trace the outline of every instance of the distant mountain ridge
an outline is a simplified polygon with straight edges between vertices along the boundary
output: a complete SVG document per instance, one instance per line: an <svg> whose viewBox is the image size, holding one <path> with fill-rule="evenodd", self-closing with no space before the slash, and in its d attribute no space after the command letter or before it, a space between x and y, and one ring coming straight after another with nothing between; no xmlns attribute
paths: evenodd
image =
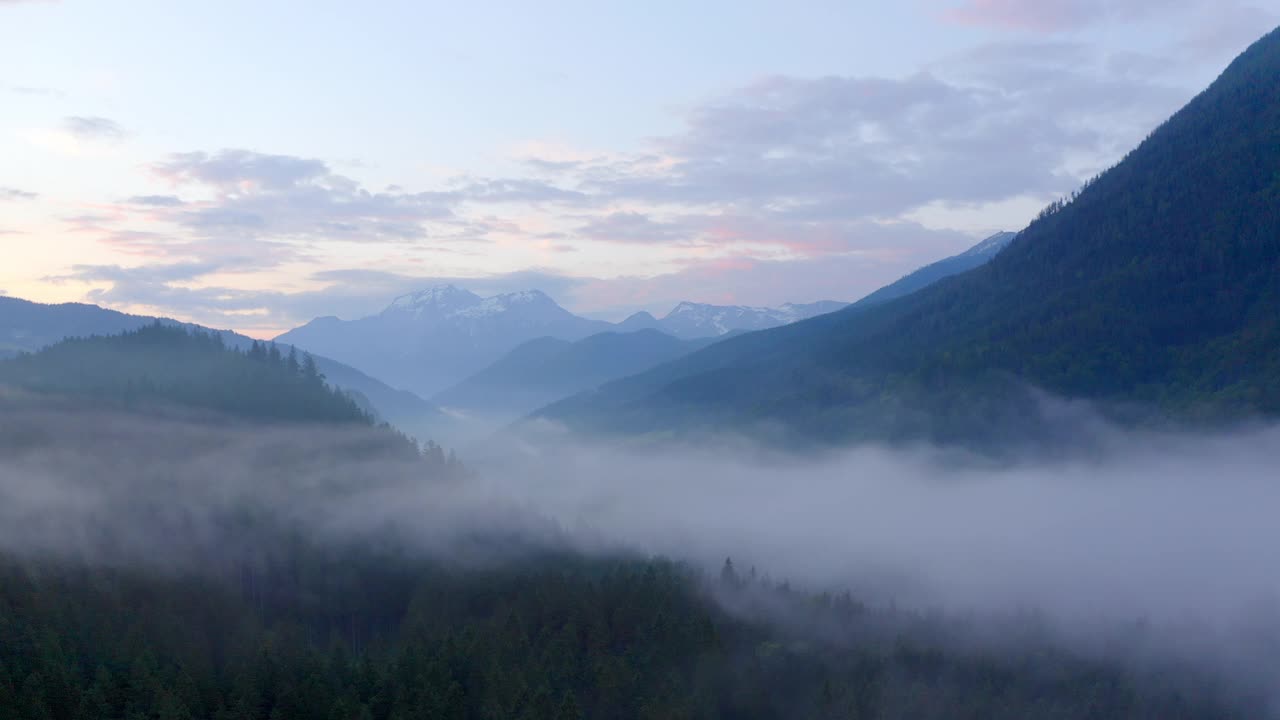
<svg viewBox="0 0 1280 720"><path fill-rule="evenodd" d="M718 341L719 337L683 340L650 328L626 332L604 332L573 342L546 337L529 341L515 348L491 365L432 398L440 406L472 413L487 413L506 420L514 419L548 403L597 386L606 382L640 372Z"/></svg>
<svg viewBox="0 0 1280 720"><path fill-rule="evenodd" d="M168 325L217 333L228 346L244 350L252 344L252 339L231 331L211 329L166 318L132 315L90 304L72 303L49 305L8 297L0 297L0 358L23 352L35 352L69 338L114 335L138 330L159 320ZM331 385L353 393L361 403L378 416L407 430L425 423L439 422L441 415L438 408L412 393L394 389L358 370L313 352L319 369ZM290 348L282 343L284 353Z"/></svg>
<svg viewBox="0 0 1280 720"><path fill-rule="evenodd" d="M573 341L612 328L609 323L581 318L562 308L546 294L535 290L511 293L485 298L452 285L431 288L397 298L378 314L346 322L334 317L318 318L275 339L342 360L392 384L428 397L487 365L522 342L547 336Z"/></svg>
<svg viewBox="0 0 1280 720"><path fill-rule="evenodd" d="M572 342L603 332L653 329L681 339L713 338L737 331L765 329L842 308L846 304L832 301L767 308L715 305L683 302L660 320L646 312L637 313L617 324L580 317L565 309L540 290L529 290L502 294L487 298L452 285L441 285L398 297L378 314L347 322L335 317L321 317L277 337L277 341L293 344L353 365L389 383L428 396L442 392L494 362L523 343L546 336Z"/></svg>

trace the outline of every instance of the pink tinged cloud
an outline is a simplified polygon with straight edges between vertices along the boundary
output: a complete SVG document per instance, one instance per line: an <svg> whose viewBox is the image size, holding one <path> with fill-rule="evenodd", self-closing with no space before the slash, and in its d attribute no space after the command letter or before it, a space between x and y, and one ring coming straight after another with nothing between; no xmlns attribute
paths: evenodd
<svg viewBox="0 0 1280 720"><path fill-rule="evenodd" d="M943 12L944 19L963 25L994 27L1005 29L1050 33L1070 31L1114 19L1131 21L1156 12L1164 12L1188 4L1188 0L967 0Z"/></svg>

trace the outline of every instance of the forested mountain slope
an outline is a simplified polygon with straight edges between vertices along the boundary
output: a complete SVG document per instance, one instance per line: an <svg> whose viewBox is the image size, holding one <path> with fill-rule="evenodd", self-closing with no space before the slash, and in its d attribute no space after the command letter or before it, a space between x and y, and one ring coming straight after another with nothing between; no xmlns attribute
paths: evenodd
<svg viewBox="0 0 1280 720"><path fill-rule="evenodd" d="M373 420L350 396L327 386L313 358L292 353L285 355L276 347L256 343L245 353L226 346L219 335L156 324L118 335L67 339L33 354L24 354L0 363L0 384L40 393L88 399L125 408L166 404L219 412L254 419L299 422L329 422L371 425Z"/></svg>
<svg viewBox="0 0 1280 720"><path fill-rule="evenodd" d="M1280 414L1280 121L1280 32L1273 32L1245 51L1216 81L1115 166L1084 187L1070 202L1054 204L990 263L880 306L853 308L793 325L729 340L646 373L547 408L542 414L578 427L631 432L767 424L806 437L963 437L1021 423L1029 409L1016 388L1024 382L1065 396L1141 405L1183 419L1219 419Z"/></svg>
<svg viewBox="0 0 1280 720"><path fill-rule="evenodd" d="M213 330L173 320L127 314L94 305L71 303L53 305L30 302L16 298L0 297L0 359L22 351L35 352L65 339L113 335L136 330L159 321L167 325L218 334L226 346L246 350L254 343L251 338L228 331ZM366 400L379 417L406 429L420 429L440 424L442 416L437 408L410 392L394 389L354 368L322 356L314 356L318 368L330 385L354 392ZM280 352L287 354L292 346L280 344Z"/></svg>
<svg viewBox="0 0 1280 720"><path fill-rule="evenodd" d="M312 357L256 341L245 351L226 346L221 335L155 323L121 335L66 339L35 353L24 353L0 362L0 461L16 450L28 452L69 442L84 450L85 433L69 430L71 440L33 431L29 417L43 413L79 423L96 415L105 426L124 421L151 423L160 428L166 421L204 433L223 426L247 429L313 427L344 434L343 440L309 450L313 459L329 453L344 460L352 453L412 464L425 475L441 478L461 477L467 473L455 457L430 440L420 444L384 423L379 424L356 397L329 385ZM161 453L169 453L189 439L179 431ZM140 463L151 448L138 448Z"/></svg>

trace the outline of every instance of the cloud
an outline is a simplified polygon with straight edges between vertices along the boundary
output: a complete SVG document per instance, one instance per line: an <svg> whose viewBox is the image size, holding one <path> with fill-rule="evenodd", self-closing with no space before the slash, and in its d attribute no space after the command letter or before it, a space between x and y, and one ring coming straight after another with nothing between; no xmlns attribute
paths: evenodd
<svg viewBox="0 0 1280 720"><path fill-rule="evenodd" d="M656 247L771 248L804 257L883 248L864 244L869 226L927 217L932 209L978 209L1006 202L1042 203L1066 193L1120 157L1191 94L1166 77L1166 62L1133 52L1111 53L1083 43L990 44L950 56L909 77L769 77L699 104L686 111L684 127L637 154L577 159L556 167L556 181L592 196L589 212L576 214L576 239L643 244Z"/></svg>
<svg viewBox="0 0 1280 720"><path fill-rule="evenodd" d="M70 116L65 118L62 123L62 130L78 140L89 141L119 142L128 136L126 131L116 122L107 118L92 116Z"/></svg>
<svg viewBox="0 0 1280 720"><path fill-rule="evenodd" d="M567 160L549 159L537 157L522 158L522 162L536 172L547 174L559 174L574 170L581 166L581 162L576 160Z"/></svg>
<svg viewBox="0 0 1280 720"><path fill-rule="evenodd" d="M853 301L931 261L958 252L973 240L955 231L931 231L907 224L882 228L874 235L869 227L861 242L865 249L852 252L772 259L745 253L702 259L691 259L678 270L653 276L625 276L609 278L582 278L568 297L570 307L593 310L599 316L619 319L639 308L662 315L681 301L774 306L790 302L830 300Z"/></svg>
<svg viewBox="0 0 1280 720"><path fill-rule="evenodd" d="M453 198L446 193L369 192L353 180L333 173L327 164L317 159L230 149L215 153L195 152L175 154L151 167L155 174L172 185L213 195L209 200L156 208L155 217L189 230L198 237L218 239L230 237L312 241L335 239L362 241L403 241L427 236L426 222L451 220Z"/></svg>
<svg viewBox="0 0 1280 720"><path fill-rule="evenodd" d="M586 194L575 190L565 189L540 180L520 178L505 178L503 179L463 179L457 182L457 186L452 192L456 200L480 203L514 203L538 205L544 203L579 204L590 200Z"/></svg>
<svg viewBox="0 0 1280 720"><path fill-rule="evenodd" d="M926 71L901 80L861 77L771 78L694 109L683 134L663 139L664 160L656 167L615 166L596 169L584 182L607 196L660 203L751 206L773 217L832 219L892 217L936 201L963 204L995 202L1023 194L1050 196L1062 193L1080 182L1065 166L1073 153L1091 153L1108 140L1101 129L1113 115L1135 112L1159 113L1173 103L1166 101L1152 108L1151 96L1171 94L1142 82L1118 82L1067 63L1048 63L1031 53L1020 53L1039 70L1034 78L1010 72L1011 64L972 62L951 68L951 78ZM1096 118L1088 128L1078 122L1083 114Z"/></svg>
<svg viewBox="0 0 1280 720"><path fill-rule="evenodd" d="M259 189L274 190L287 189L306 182L324 178L329 174L328 166L319 160L230 149L211 155L204 152L177 153L165 161L157 163L152 167L155 173L177 184L201 184L229 190Z"/></svg>
<svg viewBox="0 0 1280 720"><path fill-rule="evenodd" d="M944 19L959 24L1044 34L1073 32L1122 23L1150 23L1163 21L1172 33L1189 32L1166 48L1164 62L1169 66L1185 64L1188 59L1219 61L1224 55L1237 54L1248 44L1276 26L1280 17L1272 0L1266 0L1260 5L1244 0L966 0L959 3L952 3L941 13Z"/></svg>
<svg viewBox="0 0 1280 720"><path fill-rule="evenodd" d="M247 318L270 315L269 305L285 297L283 293L220 287L200 287L192 284L216 272L235 272L237 263L224 260L217 262L195 262L160 264L147 264L131 267L115 265L75 265L65 274L43 278L44 282L59 283L72 281L107 286L93 289L86 293L84 300L113 308L163 312L176 309L181 318L220 328L244 324ZM256 259L244 258L239 262L239 267L256 266Z"/></svg>
<svg viewBox="0 0 1280 720"><path fill-rule="evenodd" d="M1164 14L1191 4L1191 0L967 0L944 11L943 16L950 21L962 24L1041 32L1063 32L1111 22L1131 22L1156 14Z"/></svg>
<svg viewBox="0 0 1280 720"><path fill-rule="evenodd" d="M137 205L159 207L176 207L185 204L179 197L171 195L148 195L144 196L134 196L125 201L130 204Z"/></svg>
<svg viewBox="0 0 1280 720"><path fill-rule="evenodd" d="M11 86L7 89L14 94L29 96L62 97L66 94L59 90L51 88L30 86Z"/></svg>
<svg viewBox="0 0 1280 720"><path fill-rule="evenodd" d="M8 187L0 187L0 202L7 201L33 200L39 197L37 193L26 191L20 189Z"/></svg>
<svg viewBox="0 0 1280 720"><path fill-rule="evenodd" d="M1243 48L1280 24L1280 14L1276 10L1240 3L1224 2L1218 7L1203 15L1180 45L1186 51L1197 56L1212 59L1239 52Z"/></svg>
<svg viewBox="0 0 1280 720"><path fill-rule="evenodd" d="M313 306L308 292L259 291L217 286L208 279L214 275L259 273L289 263L309 263L331 243L393 244L418 252L445 252L449 243L483 241L490 232L517 233L520 228L501 218L459 218L452 209L467 196L489 202L530 201L546 190L535 182L467 181L448 191L410 193L396 187L373 193L318 159L234 149L174 154L150 166L154 176L181 192L134 196L90 214L65 219L70 231L95 235L100 243L142 260L142 267L110 265L80 266L54 279L106 285L88 292L86 300L150 311L161 311L209 324L242 326L246 313L276 329L311 319L300 314ZM351 294L367 302L373 291ZM335 312L332 303L324 308L327 314Z"/></svg>
<svg viewBox="0 0 1280 720"><path fill-rule="evenodd" d="M578 236L593 240L608 242L639 243L669 243L690 237L690 230L672 222L656 222L646 214L635 212L615 212L592 218L576 231Z"/></svg>
<svg viewBox="0 0 1280 720"><path fill-rule="evenodd" d="M178 263L163 265L153 264L127 268L116 265L74 265L69 274L43 278L50 282L63 282L71 280L88 282L97 281L107 281L117 283L167 283L195 279L218 270L221 266L209 263Z"/></svg>

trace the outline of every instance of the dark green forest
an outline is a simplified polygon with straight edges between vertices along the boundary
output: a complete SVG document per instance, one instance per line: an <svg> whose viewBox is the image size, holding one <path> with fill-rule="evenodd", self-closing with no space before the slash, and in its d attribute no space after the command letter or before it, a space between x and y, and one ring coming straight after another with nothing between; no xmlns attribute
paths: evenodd
<svg viewBox="0 0 1280 720"><path fill-rule="evenodd" d="M243 566L221 578L68 565L30 567L6 561L0 571L0 717L28 720L76 718L459 718L984 718L1252 718L1259 708L1191 675L1153 675L1034 644L1018 650L950 647L946 628L909 613L868 610L845 596L810 596L730 578L710 585L688 569L659 560L530 556L497 568L460 568L301 545L269 567ZM757 599L774 612L795 613L823 635L729 614L710 595L716 592Z"/></svg>
<svg viewBox="0 0 1280 720"><path fill-rule="evenodd" d="M808 593L725 565L716 576L660 558L570 550L555 528L509 514L480 519L447 504L450 491L469 479L453 461L421 462L390 430L374 426L307 368L260 346L245 354L222 348L211 338L151 327L125 336L71 341L5 366L6 377L22 379L29 391L0 397L0 718L219 718L293 719L522 718L1224 718L1254 717L1263 700L1200 669L1134 664L1126 654L1092 655L1071 651L1031 624L1009 623L1001 642L991 642L956 618L864 604L847 593ZM265 412L252 396L268 381L292 385L271 391L282 406ZM202 413L174 415L181 401ZM306 407L337 423L305 417Z"/></svg>
<svg viewBox="0 0 1280 720"><path fill-rule="evenodd" d="M1094 400L1104 411L1146 416L1146 421L1219 422L1280 415L1280 140L1280 31L1274 31L1247 50L1211 85L1121 161L1066 200L1052 205L988 264L882 305L852 308L792 325L732 339L660 367L551 406L541 413L587 431L684 432L701 428L784 428L791 438L834 440L899 438L967 442L1007 436L1020 442L1036 423L1036 401L1023 390L1029 385L1063 397Z"/></svg>

